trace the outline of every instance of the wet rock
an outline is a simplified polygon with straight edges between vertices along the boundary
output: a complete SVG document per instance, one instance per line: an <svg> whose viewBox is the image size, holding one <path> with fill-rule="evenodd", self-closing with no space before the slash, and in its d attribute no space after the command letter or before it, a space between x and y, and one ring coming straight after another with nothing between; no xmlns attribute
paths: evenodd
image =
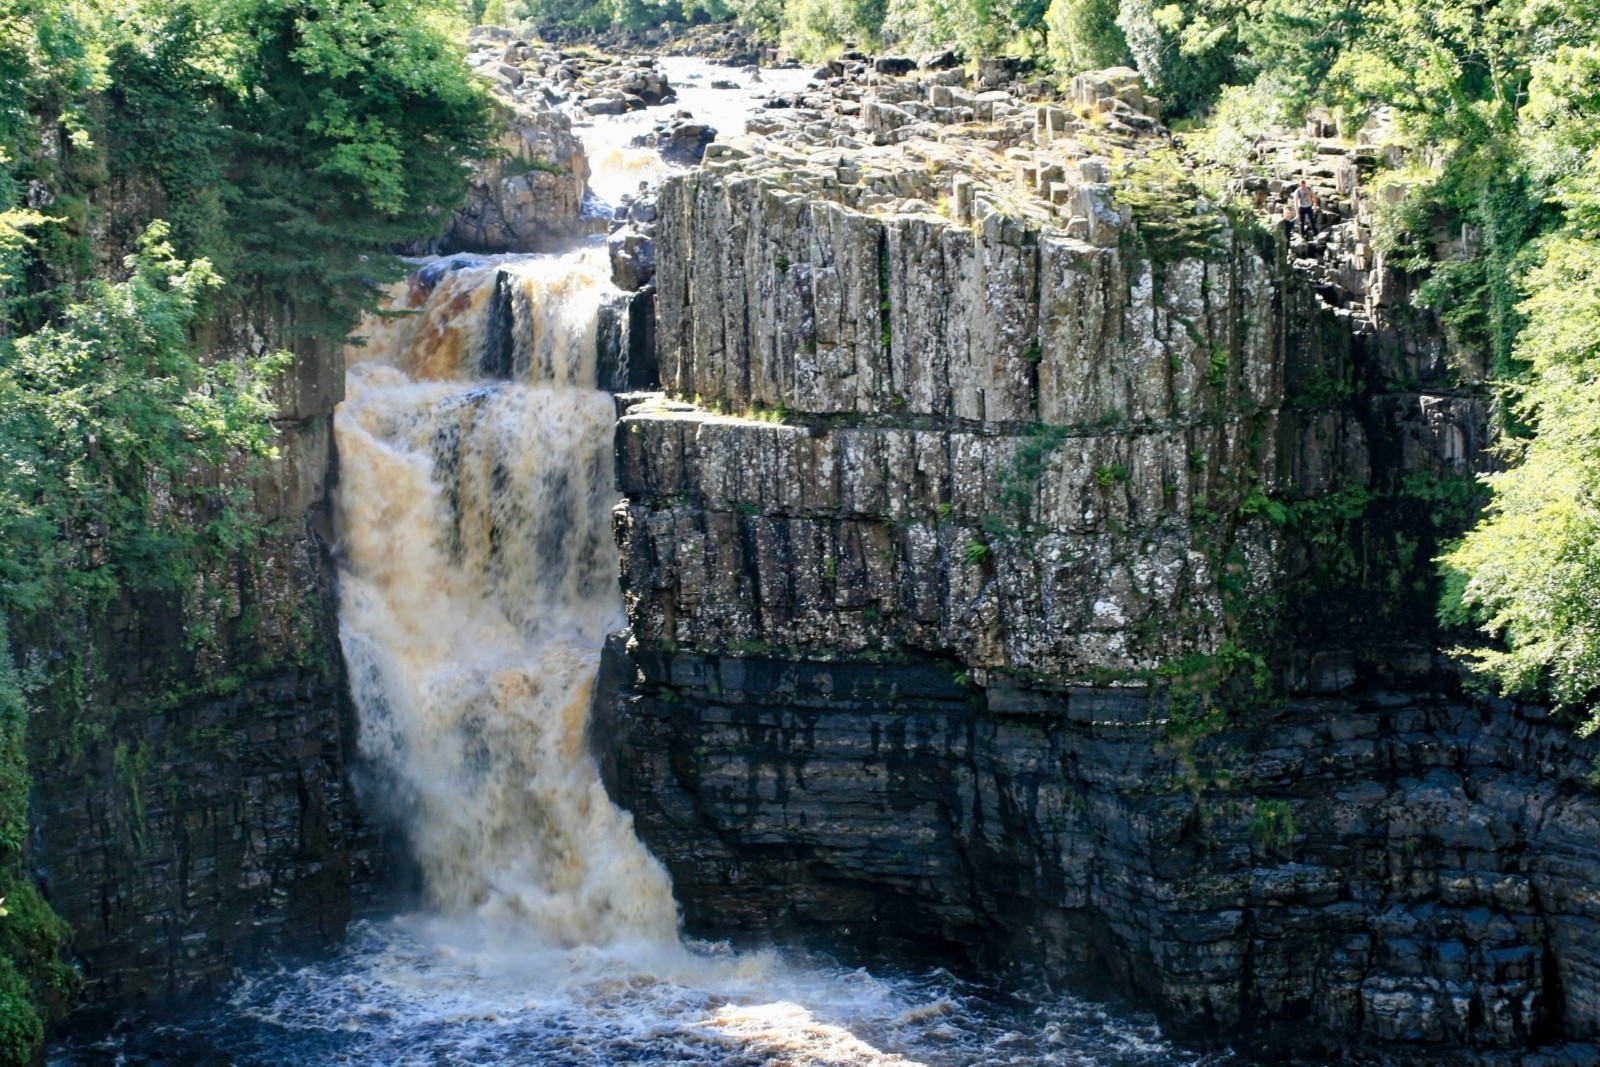
<svg viewBox="0 0 1600 1067"><path fill-rule="evenodd" d="M1475 872L1462 872L1451 838L1463 810L1439 805L1413 785L1432 773L1413 750L1383 742L1382 719L1404 711L1441 731L1495 738L1496 762L1461 767L1483 789L1540 766L1565 784L1580 782L1596 749L1555 726L1528 732L1522 719L1419 696L1381 705L1360 696L1300 702L1206 738L1185 758L1168 742L1160 711L1142 691L1057 687L988 686L987 712L972 709L986 687L951 661L823 662L777 653L690 655L643 642L628 653L644 684L602 700L608 785L634 813L641 836L670 867L689 928L713 937L786 928L860 952L935 944L989 966L1006 966L1023 945L1030 960L1104 990L1107 977L1151 1000L1174 1029L1262 1028L1298 1048L1363 1049L1387 1063L1582 1063L1596 987L1587 905L1572 897L1525 895L1531 847L1537 868L1600 876L1600 856L1591 841L1521 838L1471 850ZM1325 727L1331 716L1366 725L1382 750L1361 765L1330 772L1350 743ZM1529 827L1543 819L1538 792L1506 789L1504 817ZM1600 802L1585 796L1567 824L1600 832ZM1571 1044L1533 1055L1527 1050L1559 1032ZM1342 813L1356 808L1373 816L1358 828ZM1285 752L1270 766L1244 754ZM1185 759L1203 773L1194 786Z"/></svg>
<svg viewBox="0 0 1600 1067"><path fill-rule="evenodd" d="M667 161L691 167L701 161L707 147L716 139L717 130L709 125L695 121L685 112L680 112L678 116L657 125L646 139L647 143L656 149Z"/></svg>
<svg viewBox="0 0 1600 1067"><path fill-rule="evenodd" d="M655 270L655 255L653 243L648 236L630 227L625 227L610 234L607 239L607 249L611 264L613 281L618 287L627 290L639 290L654 277Z"/></svg>

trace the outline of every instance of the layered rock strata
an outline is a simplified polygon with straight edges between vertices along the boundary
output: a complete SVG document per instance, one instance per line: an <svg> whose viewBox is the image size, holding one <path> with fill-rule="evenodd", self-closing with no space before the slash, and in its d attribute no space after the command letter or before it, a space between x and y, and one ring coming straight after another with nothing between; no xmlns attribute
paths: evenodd
<svg viewBox="0 0 1600 1067"><path fill-rule="evenodd" d="M1099 967L1181 1026L1204 1032L1318 1033L1327 1046L1368 1039L1417 1062L1514 1062L1539 1043L1593 1038L1595 912L1581 886L1600 871L1585 837L1597 814L1581 784L1591 752L1531 709L1443 699L1426 579L1440 500L1489 465L1486 409L1427 313L1408 307L1409 280L1360 243L1371 217L1367 161L1342 162L1330 236L1291 241L1264 196L1261 217L1222 213L1193 191L1174 214L1129 165L1168 141L1131 71L1084 75L1063 100L1032 93L997 66L975 87L962 71L845 59L801 96L774 100L745 138L711 144L703 168L665 183L655 226L662 396L624 398L617 440L623 585L632 627L604 736L615 787L673 873L688 916L702 930L832 930L844 944L935 942L992 962L1026 956L1053 974ZM1199 238L1169 220L1185 213L1212 220Z"/></svg>
<svg viewBox="0 0 1600 1067"><path fill-rule="evenodd" d="M49 710L30 725L36 872L51 904L73 927L72 953L83 963L87 998L181 997L226 980L237 966L269 948L305 951L335 942L373 885L377 838L362 825L350 784L354 737L334 614L327 503L331 466L330 415L344 388L338 350L303 341L293 344L295 361L277 386L279 456L258 470L227 472L228 478L247 478L264 533L239 555L204 560L185 593L127 598L92 624L64 625L85 689L43 702ZM205 342L218 357L287 344L285 309L255 308L229 314Z"/></svg>
<svg viewBox="0 0 1600 1067"><path fill-rule="evenodd" d="M1375 353L1377 330L1321 297L1314 282L1291 270L1282 238L1218 215L1212 237L1165 261L1144 253L1139 222L1106 181L1110 158L1080 158L1071 181L1059 161L1086 153L1084 142L1050 134L1049 150L1006 148L1053 122L1048 110L992 101L991 123L950 127L959 143L915 137L884 148L814 147L807 130L710 146L707 165L662 187L655 228L661 384L699 410L644 409L624 417L619 445L630 567L654 584L640 589L634 624L642 639L864 650L867 639L957 655L967 667L1008 667L1048 676L1152 669L1226 644L1245 608L1281 603L1282 579L1297 568L1281 502L1396 486L1409 476L1451 479L1485 464L1486 415L1481 397L1375 388L1388 372ZM1078 91L1112 107L1140 97L1116 73L1079 78ZM1386 338L1415 346L1420 324L1397 318Z"/></svg>
<svg viewBox="0 0 1600 1067"><path fill-rule="evenodd" d="M997 968L1072 977L1104 992L1107 978L1157 1009L1177 1031L1202 1040L1256 1030L1270 1063L1317 1063L1360 1047L1390 1063L1593 1063L1600 1016L1600 918L1591 889L1600 875L1600 803L1585 783L1597 750L1537 710L1376 690L1358 698L1302 699L1198 739L1162 725L1166 712L1140 691L977 683L950 661L887 662L635 650L625 664L635 681L617 722L602 724L615 790L633 810L640 833L669 865L691 929L825 941L849 953L952 952Z"/></svg>

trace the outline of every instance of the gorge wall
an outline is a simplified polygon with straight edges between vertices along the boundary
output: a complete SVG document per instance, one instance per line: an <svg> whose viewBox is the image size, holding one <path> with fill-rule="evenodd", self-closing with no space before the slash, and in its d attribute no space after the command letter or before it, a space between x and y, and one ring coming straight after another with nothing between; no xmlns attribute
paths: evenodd
<svg viewBox="0 0 1600 1067"><path fill-rule="evenodd" d="M1361 180L1377 152L1331 142L1311 163L1264 145L1244 189L1274 195L1292 170L1318 180L1333 223L1314 241L1294 240L1123 169L1111 185L1113 159L1152 152L1161 136L1134 79L1118 72L1078 79L1071 101L1025 103L1026 88L967 87L960 73L843 60L813 90L750 124L759 137L711 145L702 170L668 180L659 197L657 303L662 394L620 400L617 531L631 634L614 648L601 740L614 789L671 871L690 926L703 931L806 931L858 949L938 944L991 964L1039 961L1047 974L1106 972L1193 1032L1293 1032L1301 1052L1373 1039L1423 1062L1514 1062L1531 1046L1596 1037L1596 801L1583 783L1595 751L1534 709L1464 697L1436 651L1427 563L1452 520L1432 521L1487 464L1487 403L1470 369L1370 246L1372 204ZM1201 238L1173 224L1174 214L1213 217Z"/></svg>
<svg viewBox="0 0 1600 1067"><path fill-rule="evenodd" d="M670 874L693 932L821 939L848 952L931 952L1055 978L1108 979L1201 1039L1244 1033L1310 1058L1366 1040L1413 1062L1592 1063L1600 1027L1600 811L1587 777L1598 750L1539 709L1467 694L1436 648L1428 563L1488 457L1488 409L1474 353L1457 351L1371 247L1373 147L1325 138L1308 162L1297 139L1259 147L1239 191L1268 199L1302 171L1320 186L1332 223L1314 242L1292 241L1247 211L1220 212L1194 188L1126 168L1168 140L1130 71L1082 78L1064 100L988 66L978 74L843 58L801 96L784 96L647 204L657 273L640 297L601 309L601 384L636 388L659 359L661 393L618 398L616 533L630 630L608 650L593 731L612 791ZM127 604L59 654L85 656L93 715L33 724L37 870L99 997L187 996L265 947L301 951L334 941L380 886L386 851L355 805L353 729L329 557L330 413L344 391L341 354L301 341L280 392L281 456L250 483L267 532L251 552L208 565L189 596ZM473 58L515 112L502 161L483 167L441 250L503 250L590 233L581 147L542 86L595 113L630 107L649 65L584 64L481 33ZM241 308L207 342L218 355L286 346L290 309Z"/></svg>
<svg viewBox="0 0 1600 1067"><path fill-rule="evenodd" d="M70 642L31 654L76 659L86 684L76 698L52 701L30 729L36 872L52 905L73 927L72 951L84 968L87 998L182 997L226 980L237 965L268 948L307 950L336 941L374 879L375 832L364 829L351 787L354 734L334 611L328 495L332 466L330 413L343 394L343 362L337 347L292 338L293 308L237 307L212 326L204 344L215 357L293 347L294 361L277 384L279 456L260 469L212 472L218 492L245 478L264 532L258 544L229 557L205 561L184 595L126 598L103 619L66 626Z"/></svg>

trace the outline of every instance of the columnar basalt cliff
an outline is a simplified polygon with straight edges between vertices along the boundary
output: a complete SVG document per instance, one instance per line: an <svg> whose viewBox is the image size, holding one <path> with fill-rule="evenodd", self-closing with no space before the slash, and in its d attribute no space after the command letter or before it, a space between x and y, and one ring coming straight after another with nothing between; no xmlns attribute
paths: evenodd
<svg viewBox="0 0 1600 1067"><path fill-rule="evenodd" d="M1446 343L1364 241L1366 152L1324 163L1332 234L1307 243L1211 206L1117 160L1148 155L1163 136L1131 71L1080 78L1069 101L1023 103L1027 89L968 91L961 72L844 63L803 99L783 100L751 128L764 136L711 145L703 168L665 184L655 230L662 395L625 399L618 428L619 540L632 636L614 651L613 722L602 731L614 786L670 868L692 926L710 930L825 930L844 944L940 942L990 963L1036 960L1050 973L1099 967L1150 999L1171 1022L1213 1034L1307 1022L1332 1045L1370 1038L1422 1059L1509 1061L1527 1047L1595 1037L1599 916L1583 887L1600 873L1592 839L1600 809L1583 784L1592 750L1532 710L1456 697L1434 652L1425 570L1435 542L1429 503L1486 466L1486 401L1446 370ZM1282 173L1249 179L1263 193Z"/></svg>

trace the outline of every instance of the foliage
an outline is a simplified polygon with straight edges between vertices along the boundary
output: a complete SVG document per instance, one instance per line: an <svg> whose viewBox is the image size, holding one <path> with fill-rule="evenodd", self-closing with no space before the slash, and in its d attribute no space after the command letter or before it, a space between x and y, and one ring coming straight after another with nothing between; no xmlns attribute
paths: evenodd
<svg viewBox="0 0 1600 1067"><path fill-rule="evenodd" d="M887 8L886 0L785 0L782 35L783 43L801 57L814 61L824 59L846 41L854 41L862 47L873 48L879 43Z"/></svg>
<svg viewBox="0 0 1600 1067"><path fill-rule="evenodd" d="M269 382L287 357L274 355L246 362L202 362L188 334L221 281L208 263L175 260L164 224L155 223L126 262L130 277L123 282L92 281L59 322L0 346L0 435L7 451L0 472L0 538L14 549L0 565L0 606L13 615L104 604L124 590L157 584L174 589L188 580L192 549L203 537L220 552L238 548L255 529L242 512L239 489L200 486L199 472L239 456L271 455Z"/></svg>
<svg viewBox="0 0 1600 1067"><path fill-rule="evenodd" d="M435 232L440 212L457 204L465 189L465 159L486 147L490 128L486 97L461 71L458 51L428 19L429 4L394 5L342 0L302 9L268 0L235 0L223 5L177 3L164 10L157 37L185 54L171 61L161 96L213 100L216 146L194 135L179 157L147 135L139 140L160 172L205 171L219 154L227 240L185 251L212 255L227 275L239 274L327 313L320 324L327 333L341 336L358 310L371 304L373 279L393 272L389 249ZM141 36L113 51L113 74L140 72ZM230 59L224 71L214 69L219 40ZM173 212L181 226L192 225L187 211Z"/></svg>
<svg viewBox="0 0 1600 1067"><path fill-rule="evenodd" d="M991 539L1001 542L1013 540L1028 517L1037 489L1054 453L1067 441L1070 430L1067 426L1040 423L1031 427L1025 435L1020 436L1009 461L999 474L995 498L996 510L983 516L981 522L986 533Z"/></svg>
<svg viewBox="0 0 1600 1067"><path fill-rule="evenodd" d="M970 0L888 0L882 28L885 36L893 40L897 47L909 51L924 51L955 43L974 54L991 54L1004 45L1004 28L993 19L980 17L979 7L989 7L987 0L974 3Z"/></svg>
<svg viewBox="0 0 1600 1067"><path fill-rule="evenodd" d="M131 589L180 588L189 581L201 549L214 553L239 549L256 530L242 506L243 488L225 489L201 473L242 457L271 455L269 381L283 363L279 355L241 363L202 361L189 335L220 280L207 263L175 260L163 224L155 223L126 264L130 276L123 282L92 281L56 322L22 337L0 339L0 539L9 549L0 565L0 887L11 914L0 919L0 1013L11 1022L0 1033L0 1062L27 1062L39 1035L36 1005L65 995L70 975L55 958L66 929L49 911L22 870L29 782L23 744L29 711L2 620L63 624Z"/></svg>
<svg viewBox="0 0 1600 1067"><path fill-rule="evenodd" d="M1159 149L1129 163L1114 190L1115 199L1132 209L1139 239L1156 267L1185 258L1205 254L1220 231L1220 223L1215 210L1206 210L1201 193L1184 163L1169 149Z"/></svg>
<svg viewBox="0 0 1600 1067"><path fill-rule="evenodd" d="M1155 0L1121 0L1116 21L1139 71L1176 114L1193 114L1209 104L1222 84L1236 80L1238 72L1235 59L1239 52L1236 27L1232 21L1214 19L1207 3L1159 5Z"/></svg>
<svg viewBox="0 0 1600 1067"><path fill-rule="evenodd" d="M81 700L73 630L127 593L191 592L210 564L251 544L260 524L247 511L251 466L274 452L270 382L288 359L283 353L235 359L203 354L197 339L219 306L268 297L293 303L303 328L341 339L395 263L394 246L434 231L465 189L464 159L489 144L489 110L446 31L456 13L440 0L401 5L374 0L324 0L315 5L248 0L135 0L16 0L0 7L0 544L0 833L0 1062L32 1062L45 1011L64 1002L73 981L58 952L68 932L38 894L24 868L30 778L25 746L31 699ZM29 648L57 644L61 663L22 671L10 635L21 631ZM94 278L98 260L137 245L122 265ZM140 204L170 214L171 225L126 209ZM117 197L93 195L118 180Z"/></svg>
<svg viewBox="0 0 1600 1067"><path fill-rule="evenodd" d="M882 28L884 37L900 50L925 51L951 45L971 57L996 55L1004 51L1013 40L1045 32L1046 0L889 0Z"/></svg>
<svg viewBox="0 0 1600 1067"><path fill-rule="evenodd" d="M1252 839L1258 847L1271 851L1287 847L1299 832L1289 802L1279 800L1267 801L1258 800L1253 803L1250 831Z"/></svg>
<svg viewBox="0 0 1600 1067"><path fill-rule="evenodd" d="M1114 0L1052 0L1044 19L1048 32L1049 52L1061 72L1074 73L1131 63L1127 42L1117 24L1118 3Z"/></svg>
<svg viewBox="0 0 1600 1067"><path fill-rule="evenodd" d="M1441 616L1451 624L1476 623L1507 646L1472 649L1466 655L1506 689L1546 689L1560 704L1588 704L1600 683L1600 518L1595 506L1600 495L1600 241L1565 235L1545 245L1543 261L1530 278L1531 296L1523 306L1529 322L1518 348L1534 371L1520 402L1520 413L1537 431L1531 440L1507 445L1515 466L1487 480L1494 497L1488 518L1443 557L1448 581ZM1600 725L1591 710L1588 729Z"/></svg>

